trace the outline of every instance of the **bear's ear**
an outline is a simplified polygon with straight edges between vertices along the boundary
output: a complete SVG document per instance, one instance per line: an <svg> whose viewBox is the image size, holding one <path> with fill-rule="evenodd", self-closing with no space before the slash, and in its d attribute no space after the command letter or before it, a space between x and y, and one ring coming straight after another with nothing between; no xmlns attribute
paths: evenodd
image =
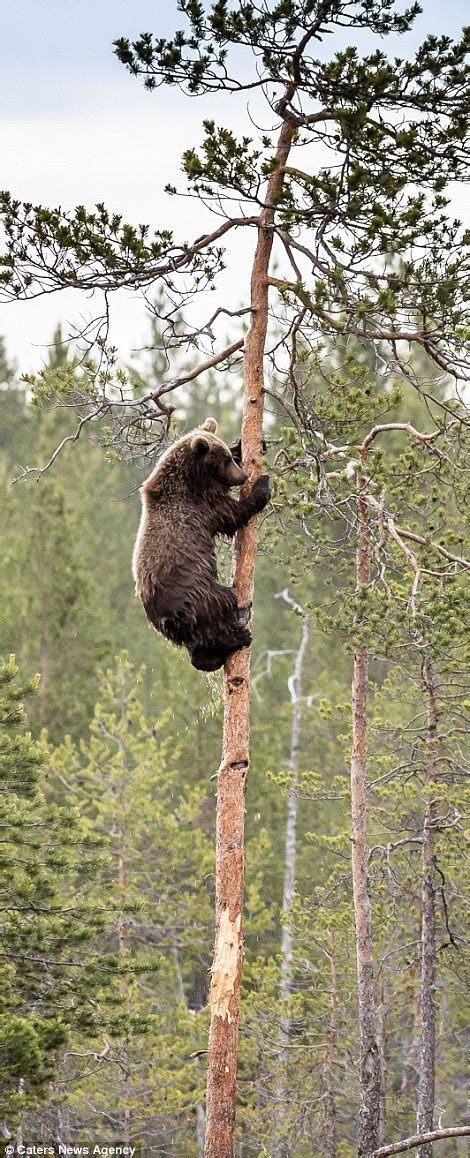
<svg viewBox="0 0 470 1158"><path fill-rule="evenodd" d="M206 455L210 450L211 446L210 439L199 433L191 439L190 448L192 453L199 457Z"/></svg>
<svg viewBox="0 0 470 1158"><path fill-rule="evenodd" d="M205 430L212 433L216 433L218 428L218 424L216 420L212 417L208 417L201 426L200 429Z"/></svg>

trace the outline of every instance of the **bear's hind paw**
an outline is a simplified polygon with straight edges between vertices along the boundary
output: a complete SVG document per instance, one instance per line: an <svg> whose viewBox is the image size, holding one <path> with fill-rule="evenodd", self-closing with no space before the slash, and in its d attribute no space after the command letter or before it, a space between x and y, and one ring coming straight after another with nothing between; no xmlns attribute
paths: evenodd
<svg viewBox="0 0 470 1158"><path fill-rule="evenodd" d="M222 667L225 661L226 655L222 655L210 651L202 647L195 647L191 653L191 664L198 670L210 672L217 670Z"/></svg>
<svg viewBox="0 0 470 1158"><path fill-rule="evenodd" d="M246 628L240 628L238 634L231 641L224 642L223 649L218 651L209 649L209 647L197 646L191 651L191 664L198 670L210 672L217 670L223 666L227 658L236 651L249 647L252 641L251 633Z"/></svg>

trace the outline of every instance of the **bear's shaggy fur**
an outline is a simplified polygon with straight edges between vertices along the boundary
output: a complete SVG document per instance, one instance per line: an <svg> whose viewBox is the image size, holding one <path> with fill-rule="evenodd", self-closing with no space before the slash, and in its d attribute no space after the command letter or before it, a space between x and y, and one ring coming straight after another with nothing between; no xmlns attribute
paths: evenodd
<svg viewBox="0 0 470 1158"><path fill-rule="evenodd" d="M137 594L142 600L147 616L156 629L171 641L188 649L193 666L201 670L212 671L220 668L231 653L250 645L251 634L242 623L234 590L219 583L214 545L216 535L231 536L267 505L270 496L269 477L264 475L256 481L248 497L237 501L228 493L231 487L241 486L247 479L228 447L216 434L217 422L208 418L202 426L181 438L163 453L156 466L141 488L142 516L133 556L133 572Z"/></svg>

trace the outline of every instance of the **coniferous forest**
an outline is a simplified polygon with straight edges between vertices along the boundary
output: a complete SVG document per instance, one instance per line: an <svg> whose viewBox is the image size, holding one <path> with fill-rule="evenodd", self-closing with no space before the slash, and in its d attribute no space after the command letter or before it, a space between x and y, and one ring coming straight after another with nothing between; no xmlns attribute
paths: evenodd
<svg viewBox="0 0 470 1158"><path fill-rule="evenodd" d="M240 5L180 1L171 42L151 33L114 43L118 60L151 90L168 83L190 94L260 92L272 118L265 135L248 121L244 138L206 119L199 144L183 157L182 183L215 214L205 236L194 239L125 223L106 206L52 209L2 195L1 291L8 300L56 291L69 287L106 298L93 325L69 340L64 323L48 336L48 360L26 376L0 340L0 452L2 593L0 691L0 1127L2 1152L298 1158L417 1153L423 1158L466 1154L469 1131L465 1062L467 1025L466 888L468 657L468 323L462 227L453 214L447 190L464 180L468 74L463 41L430 36L409 60L405 38L416 14L387 0L260 0ZM212 415L229 447L239 440L248 475L270 474L270 504L232 544L221 538L217 547L220 581L234 583L241 606L253 605L251 646L211 675L194 670L187 654L153 631L134 592L130 563L141 510L139 488L166 447ZM107 313L121 288L144 295L149 311L147 350L127 358L108 343ZM232 310L211 290L230 254L223 237L248 229L246 281ZM354 45L358 28L378 38L363 56ZM389 35L403 36L403 59L386 50Z"/></svg>

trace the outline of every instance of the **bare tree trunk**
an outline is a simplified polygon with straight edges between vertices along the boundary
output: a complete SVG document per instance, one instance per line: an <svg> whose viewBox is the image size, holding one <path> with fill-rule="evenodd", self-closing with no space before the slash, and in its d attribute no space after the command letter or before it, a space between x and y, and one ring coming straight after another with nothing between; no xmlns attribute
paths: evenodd
<svg viewBox="0 0 470 1158"><path fill-rule="evenodd" d="M176 933L173 928L171 932L172 952L175 969L176 983L178 999L188 1008L187 998L185 993ZM205 1114L204 1105L199 1101L196 1106L196 1144L199 1155L203 1155L204 1149L205 1121ZM197 1069L200 1067L200 1059L196 1055L194 1062Z"/></svg>
<svg viewBox="0 0 470 1158"><path fill-rule="evenodd" d="M234 1153L237 1055L240 989L243 951L244 826L245 784L249 766L249 700L250 650L246 649L230 656L225 669L224 732L221 763L218 774L216 854L216 932L210 994L211 1023L209 1036L205 1150L206 1158L232 1158ZM268 276L273 237L272 227L276 203L284 181L284 170L295 129L285 120L280 130L274 168L267 186L266 205L259 217L258 237L251 277L251 323L245 345L245 387L242 426L243 467L250 476L250 486L261 473L262 429L264 394L263 362L268 319ZM239 605L250 616L257 540L257 521L254 517L236 536L234 555L234 584Z"/></svg>
<svg viewBox="0 0 470 1158"><path fill-rule="evenodd" d="M409 1098L415 1095L418 1066L420 1030L420 1006L419 993L417 987L417 963L413 961L409 971L410 978L413 988L412 1006L413 1020L409 1047L404 1061L400 1095L404 1099Z"/></svg>
<svg viewBox="0 0 470 1158"><path fill-rule="evenodd" d="M380 990L380 1004L378 1020L378 1038L381 1076L379 1137L380 1144L384 1144L386 1140L387 1126L387 1092L388 1070L388 1048L387 1027L388 1005L388 990L385 970L382 966Z"/></svg>
<svg viewBox="0 0 470 1158"><path fill-rule="evenodd" d="M198 1103L196 1109L196 1143L198 1155L204 1155L204 1147L206 1123L206 1117L204 1107L201 1103ZM198 1059L196 1059L196 1064L200 1064Z"/></svg>
<svg viewBox="0 0 470 1158"><path fill-rule="evenodd" d="M38 699L39 697L39 717L42 723L45 719L46 713L47 695L49 683L50 665L50 652L45 627L39 645L39 666L40 678Z"/></svg>
<svg viewBox="0 0 470 1158"><path fill-rule="evenodd" d="M438 714L434 671L430 654L426 650L422 665L422 679L426 694L427 726L425 776L427 788L427 800L423 828L422 859L422 922L421 947L420 1020L420 1064L418 1094L417 1133L423 1134L433 1130L435 1079L436 1012L435 992L437 960L435 919L435 892L434 888L436 804L433 798L432 786L435 775ZM431 1141L418 1148L419 1158L430 1158L433 1150Z"/></svg>
<svg viewBox="0 0 470 1158"><path fill-rule="evenodd" d="M302 668L309 637L309 624L303 608L292 599L287 589L275 597L284 599L286 603L303 617L301 639L296 655L293 676L288 680L292 707L292 719L290 753L289 760L290 786L288 795L285 840L284 883L283 891L280 980L279 988L281 1007L285 1009L291 990L291 971L293 944L292 934L289 922L295 887L296 839L298 804L298 774L302 708ZM285 1083L282 1073L282 1067L285 1062L285 1050L288 1043L290 1031L290 1018L286 1015L281 1018L278 1040L279 1050L278 1056L279 1074L276 1095L276 1134L281 1129L284 1116L284 1108L286 1097ZM275 1145L273 1155L282 1153Z"/></svg>
<svg viewBox="0 0 470 1158"><path fill-rule="evenodd" d="M331 950L329 955L331 984L330 991L330 1022L327 1033L325 1056L325 1092L324 1099L325 1121L325 1143L324 1150L326 1158L336 1158L338 1140L337 1131L336 1106L334 1092L334 1066L336 1054L337 1026L338 996L336 961L336 941L334 928L330 932Z"/></svg>
<svg viewBox="0 0 470 1158"><path fill-rule="evenodd" d="M23 1130L22 1121L21 1118L16 1131L16 1147L18 1148L23 1146ZM17 1092L20 1097L24 1094L25 1085L25 1081L23 1077L20 1077L18 1083Z"/></svg>
<svg viewBox="0 0 470 1158"><path fill-rule="evenodd" d="M187 1006L186 997L185 993L178 948L176 933L172 928L171 933L172 954L174 963L177 995L179 1001L183 1002Z"/></svg>
<svg viewBox="0 0 470 1158"><path fill-rule="evenodd" d="M53 1129L54 1137L54 1142L57 1154L60 1153L59 1147L65 1147L70 1145L69 1110L66 1104L64 1109L61 1099L60 1088L56 1083L50 1083L50 1089L51 1099L57 1099L55 1106L55 1124Z"/></svg>
<svg viewBox="0 0 470 1158"><path fill-rule="evenodd" d="M123 818L125 814L125 791L123 782L120 783L118 796L119 804L118 858L118 887L121 904L123 910L126 903L127 877L125 834L123 826ZM122 1058L124 1068L123 1089L124 1099L126 1104L122 1116L122 1144L129 1147L131 1143L131 1127L130 1112L128 1104L130 1091L129 1086L129 1058L128 1039L123 1043ZM118 927L118 943L120 960L124 961L129 957L130 947L129 921L122 911L119 918ZM121 991L121 997L127 1008L129 996L128 980L122 979L120 987Z"/></svg>
<svg viewBox="0 0 470 1158"><path fill-rule="evenodd" d="M285 861L282 915L280 990L281 1002L287 1001L291 990L291 967L293 943L289 919L293 899L295 883L297 814L298 810L298 771L302 708L302 671L305 654L309 638L309 624L303 608L293 600L286 590L275 598L282 598L303 617L301 640L296 655L293 675L289 681L292 709L292 720L290 754L289 761L290 787L288 797L285 839ZM281 1023L281 1043L284 1035L284 1044L289 1034L290 1024L288 1020Z"/></svg>
<svg viewBox="0 0 470 1158"><path fill-rule="evenodd" d="M373 969L371 913L368 889L368 857L366 827L367 806L366 800L367 722L368 692L368 649L359 645L354 656L352 690L352 744L351 777L352 839L352 879L355 917L360 1046L361 1105L359 1115L358 1155L370 1155L378 1145L380 1116L381 1073L376 1026ZM356 566L357 590L367 588L369 581L369 531L365 468L367 459L364 452L362 469L357 476L358 506L358 520Z"/></svg>

